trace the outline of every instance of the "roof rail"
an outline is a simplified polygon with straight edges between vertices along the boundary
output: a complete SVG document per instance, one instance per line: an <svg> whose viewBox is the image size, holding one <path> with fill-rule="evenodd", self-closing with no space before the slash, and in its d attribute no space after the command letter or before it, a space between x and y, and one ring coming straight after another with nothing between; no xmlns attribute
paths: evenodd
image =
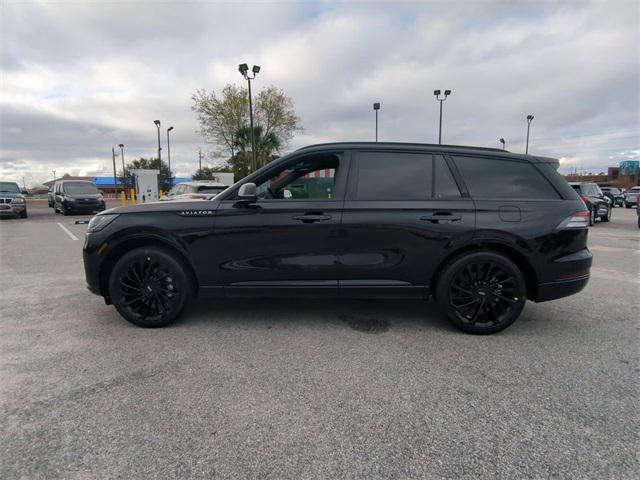
<svg viewBox="0 0 640 480"><path fill-rule="evenodd" d="M363 145L378 146L382 145L397 146L407 146L430 147L448 149L446 148L465 149L482 150L500 152L510 153L509 151L499 148L458 145L438 144L434 144L411 142L382 142L350 141L348 142L332 142L310 145L298 148L296 151L304 150L322 146L350 146Z"/></svg>

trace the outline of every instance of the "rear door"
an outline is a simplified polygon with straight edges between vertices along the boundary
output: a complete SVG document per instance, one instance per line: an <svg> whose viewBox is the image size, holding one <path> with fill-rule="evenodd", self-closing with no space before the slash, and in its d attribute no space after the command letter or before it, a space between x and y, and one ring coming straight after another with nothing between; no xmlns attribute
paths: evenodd
<svg viewBox="0 0 640 480"><path fill-rule="evenodd" d="M342 218L342 232L344 249L339 259L342 269L339 284L341 297L373 296L421 297L429 293L427 288L436 269L448 251L466 238L470 239L473 233L475 218L473 202L461 191L444 156L420 151L371 151L363 150L356 153L349 178L349 185Z"/></svg>

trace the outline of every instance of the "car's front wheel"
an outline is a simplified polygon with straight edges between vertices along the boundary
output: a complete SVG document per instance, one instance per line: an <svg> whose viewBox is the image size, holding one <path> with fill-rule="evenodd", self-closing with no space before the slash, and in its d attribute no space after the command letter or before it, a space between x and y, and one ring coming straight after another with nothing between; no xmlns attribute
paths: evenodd
<svg viewBox="0 0 640 480"><path fill-rule="evenodd" d="M436 299L445 310L450 321L457 327L466 332L476 334L489 334L498 332L508 327L520 316L526 300L526 285L524 277L516 265L506 257L494 252L484 251L465 255L455 259L447 265L437 282Z"/></svg>
<svg viewBox="0 0 640 480"><path fill-rule="evenodd" d="M169 325L178 318L191 296L193 289L189 274L180 259L168 249L157 247L142 247L130 251L118 260L110 276L109 291L112 302L120 314L130 322L142 327L154 328Z"/></svg>
<svg viewBox="0 0 640 480"><path fill-rule="evenodd" d="M612 208L610 207L607 208L607 213L601 216L600 218L602 222L609 222L611 218L612 212Z"/></svg>

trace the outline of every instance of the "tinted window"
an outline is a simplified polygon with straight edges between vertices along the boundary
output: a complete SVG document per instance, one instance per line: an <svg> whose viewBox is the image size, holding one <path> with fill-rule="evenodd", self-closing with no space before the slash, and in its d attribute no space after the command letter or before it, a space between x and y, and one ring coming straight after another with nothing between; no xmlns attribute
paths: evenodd
<svg viewBox="0 0 640 480"><path fill-rule="evenodd" d="M425 200L431 197L432 191L432 155L423 154L385 152L362 152L359 156L359 164L356 194L357 200Z"/></svg>
<svg viewBox="0 0 640 480"><path fill-rule="evenodd" d="M542 175L532 164L479 157L454 157L457 166L472 197L479 198L510 198L533 199L558 199L559 195Z"/></svg>
<svg viewBox="0 0 640 480"><path fill-rule="evenodd" d="M434 156L435 180L435 189L434 196L436 199L445 198L459 198L461 195L459 189L449 168L442 156Z"/></svg>

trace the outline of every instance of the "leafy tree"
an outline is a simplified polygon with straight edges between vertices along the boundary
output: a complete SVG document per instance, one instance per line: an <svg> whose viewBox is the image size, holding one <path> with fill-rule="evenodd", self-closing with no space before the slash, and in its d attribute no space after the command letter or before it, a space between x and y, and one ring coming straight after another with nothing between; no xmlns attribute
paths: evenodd
<svg viewBox="0 0 640 480"><path fill-rule="evenodd" d="M225 166L207 167L203 167L195 172L192 176L192 180L213 180L216 173L225 172L232 172L233 170L229 165L223 165Z"/></svg>
<svg viewBox="0 0 640 480"><path fill-rule="evenodd" d="M200 133L210 142L218 146L222 152L229 153L231 157L229 161L232 164L246 161L247 155L251 158L251 136L247 90L228 83L217 96L215 91L208 94L206 90L199 90L192 96L193 104L192 109L197 113L200 126ZM254 130L256 145L256 155L259 165L267 163L290 141L296 131L302 130L300 119L295 113L292 99L286 96L283 91L272 86L259 92L254 99ZM234 173L238 168L234 167Z"/></svg>
<svg viewBox="0 0 640 480"><path fill-rule="evenodd" d="M153 158L147 159L141 156L141 158L133 161L125 165L124 175L120 170L119 180L128 188L135 188L135 181L131 170L136 169L146 169L159 170L160 172L158 179L159 183L159 188L165 192L171 190L171 183L170 174L168 166L164 161L160 162L158 158Z"/></svg>

